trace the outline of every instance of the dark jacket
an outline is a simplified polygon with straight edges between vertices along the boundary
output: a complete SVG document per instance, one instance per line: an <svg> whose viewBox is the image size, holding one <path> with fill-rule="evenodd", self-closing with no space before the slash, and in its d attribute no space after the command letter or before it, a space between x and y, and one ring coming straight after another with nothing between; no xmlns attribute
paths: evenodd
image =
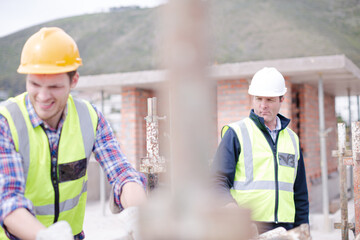
<svg viewBox="0 0 360 240"><path fill-rule="evenodd" d="M224 135L217 149L212 167L212 172L214 183L213 183L217 193L221 198L224 205L231 202L235 202L230 193L230 189L233 187L237 161L238 161L241 150L241 147L237 136L235 132L232 128L229 128ZM296 208L294 223L269 223L261 224L259 231L261 233L272 229L281 226L285 227L288 230L301 224L308 223L309 207L305 169L303 157L300 146L299 145L300 153L300 158L298 164L297 174L294 185L294 194L295 210ZM252 109L249 117L252 119L264 135L270 146L274 145L273 139L271 137L265 126L263 118L256 115ZM291 121L280 114L277 114L281 122L281 130L285 129Z"/></svg>

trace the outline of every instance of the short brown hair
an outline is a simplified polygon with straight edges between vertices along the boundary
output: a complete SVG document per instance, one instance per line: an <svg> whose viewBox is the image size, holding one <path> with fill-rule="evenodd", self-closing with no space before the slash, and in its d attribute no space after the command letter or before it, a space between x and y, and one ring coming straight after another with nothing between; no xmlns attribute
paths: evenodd
<svg viewBox="0 0 360 240"><path fill-rule="evenodd" d="M70 83L72 83L73 78L75 75L77 71L78 70L73 70L75 71L67 72L68 77L69 75Z"/></svg>

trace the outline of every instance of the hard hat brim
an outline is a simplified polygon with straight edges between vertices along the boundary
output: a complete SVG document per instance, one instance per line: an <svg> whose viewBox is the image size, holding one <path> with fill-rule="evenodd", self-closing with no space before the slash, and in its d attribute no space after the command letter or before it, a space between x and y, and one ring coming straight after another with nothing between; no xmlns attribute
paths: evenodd
<svg viewBox="0 0 360 240"><path fill-rule="evenodd" d="M287 92L287 88L286 87L283 91L275 92L263 91L259 90L261 91L255 89L255 90L251 88L249 88L248 93L250 95L256 96L269 97L274 97L286 95L284 94Z"/></svg>
<svg viewBox="0 0 360 240"><path fill-rule="evenodd" d="M34 65L22 66L21 64L17 70L18 73L23 74L53 74L64 73L73 71L77 70L80 65L78 64L72 64L74 65L67 66L55 67L52 65Z"/></svg>

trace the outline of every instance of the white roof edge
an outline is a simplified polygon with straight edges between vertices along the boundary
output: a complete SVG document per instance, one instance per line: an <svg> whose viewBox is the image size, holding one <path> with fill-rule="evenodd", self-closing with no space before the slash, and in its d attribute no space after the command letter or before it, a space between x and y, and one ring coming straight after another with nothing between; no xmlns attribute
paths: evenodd
<svg viewBox="0 0 360 240"><path fill-rule="evenodd" d="M345 57L345 63L346 69L348 69L356 78L360 80L360 71L359 67L358 67L349 59Z"/></svg>
<svg viewBox="0 0 360 240"><path fill-rule="evenodd" d="M333 75L335 72L347 74L355 81L360 80L360 69L349 59L344 55L332 55L328 56L317 56L296 58L292 58L258 61L254 61L234 63L229 63L211 66L209 69L210 77L215 80L224 79L250 79L256 71L264 67L275 67L285 76L291 77L301 76L298 80L305 79L307 75L312 78L317 75L327 74ZM103 89L121 91L120 87L129 86L152 88L157 84L165 80L167 71L165 70L148 70L145 71L118 73L85 76L81 76L79 81L75 90L99 90Z"/></svg>
<svg viewBox="0 0 360 240"><path fill-rule="evenodd" d="M316 71L320 73L324 71L335 69L343 69L345 66L345 62L352 62L343 55L332 55L330 56L319 56L296 58L278 59L274 60L256 61L236 63L230 63L212 67L212 76L216 78L246 78L250 77L258 70L264 67L276 67L279 71L285 75L294 73L303 72L312 72Z"/></svg>

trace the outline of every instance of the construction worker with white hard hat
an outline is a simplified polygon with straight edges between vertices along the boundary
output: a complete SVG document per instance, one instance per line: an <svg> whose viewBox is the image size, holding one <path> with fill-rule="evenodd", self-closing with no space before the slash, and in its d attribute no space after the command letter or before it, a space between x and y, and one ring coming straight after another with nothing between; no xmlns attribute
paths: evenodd
<svg viewBox="0 0 360 240"><path fill-rule="evenodd" d="M77 84L79 80L78 68L82 63L76 42L59 27L43 28L29 38L23 48L18 72L26 75L26 92L8 100L0 108L0 218L1 230L0 239L22 239L51 240L84 239L83 225L87 195L87 168L91 154L94 153L96 159L102 167L112 187L111 208L119 212L124 209L125 217L135 217L136 207L146 202L145 185L146 179L132 167L123 154L111 128L101 112L93 105L86 101L72 97L70 92Z"/></svg>
<svg viewBox="0 0 360 240"><path fill-rule="evenodd" d="M287 91L283 75L276 69L272 67L266 67L256 72L247 91L252 97L253 108L247 118L224 126L221 133L222 138L217 150L212 168L215 187L222 200L222 204L227 207L244 207L250 209L252 219L256 225L260 234L278 227L283 227L288 230L308 222L309 208L305 169L298 136L288 126L291 120L278 113L284 100L284 96Z"/></svg>

